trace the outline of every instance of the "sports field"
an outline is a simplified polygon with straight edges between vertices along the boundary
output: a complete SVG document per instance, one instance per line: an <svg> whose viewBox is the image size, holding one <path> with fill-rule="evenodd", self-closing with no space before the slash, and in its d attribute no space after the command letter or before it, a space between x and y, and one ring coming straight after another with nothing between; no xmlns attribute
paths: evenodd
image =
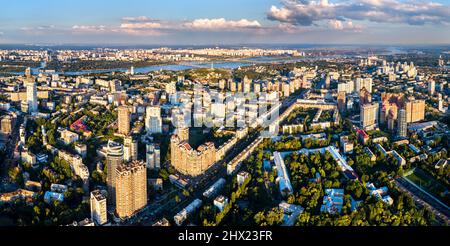
<svg viewBox="0 0 450 246"><path fill-rule="evenodd" d="M424 172L423 170L416 168L412 173L406 176L406 178L414 183L435 197L448 205L449 205L447 201L449 200L444 197L443 198L443 193L447 190L446 187L437 181L432 177Z"/></svg>

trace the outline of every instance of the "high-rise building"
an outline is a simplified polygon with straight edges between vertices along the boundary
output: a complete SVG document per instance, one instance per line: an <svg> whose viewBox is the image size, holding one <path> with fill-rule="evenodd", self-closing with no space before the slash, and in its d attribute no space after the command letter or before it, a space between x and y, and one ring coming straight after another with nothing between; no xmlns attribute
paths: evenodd
<svg viewBox="0 0 450 246"><path fill-rule="evenodd" d="M121 165L123 162L123 146L120 144L112 141L108 141L107 148L107 155L106 159L107 163L107 176L108 198L108 202L112 205L114 206L116 201L115 197L116 191L115 193L116 185L116 176L115 178L116 173L115 171L117 167Z"/></svg>
<svg viewBox="0 0 450 246"><path fill-rule="evenodd" d="M165 89L167 94L175 94L176 92L176 82L171 82L167 84L166 85Z"/></svg>
<svg viewBox="0 0 450 246"><path fill-rule="evenodd" d="M373 103L372 103L361 105L360 112L360 123L362 128L367 129L372 128L377 126L378 122L378 116L379 104L375 102Z"/></svg>
<svg viewBox="0 0 450 246"><path fill-rule="evenodd" d="M25 71L25 75L28 79L29 78L32 76L32 71L30 67L27 67Z"/></svg>
<svg viewBox="0 0 450 246"><path fill-rule="evenodd" d="M405 104L407 123L415 122L423 120L425 117L425 101L423 100L409 99Z"/></svg>
<svg viewBox="0 0 450 246"><path fill-rule="evenodd" d="M151 134L156 133L161 133L162 131L162 125L161 110L160 106L149 106L146 108L146 112L145 125L147 133Z"/></svg>
<svg viewBox="0 0 450 246"><path fill-rule="evenodd" d="M106 196L99 190L95 190L90 193L90 201L91 219L98 225L102 225L106 223L107 223L107 203Z"/></svg>
<svg viewBox="0 0 450 246"><path fill-rule="evenodd" d="M400 109L398 112L398 122L397 135L400 137L406 137L407 135L407 127L406 110L404 109Z"/></svg>
<svg viewBox="0 0 450 246"><path fill-rule="evenodd" d="M2 133L7 134L7 135L12 133L15 123L15 117L14 117L10 115L7 115L1 118L0 119L1 123L0 130Z"/></svg>
<svg viewBox="0 0 450 246"><path fill-rule="evenodd" d="M342 92L338 92L337 99L337 103L339 112L341 112L342 113L346 111L346 92L344 91L340 91Z"/></svg>
<svg viewBox="0 0 450 246"><path fill-rule="evenodd" d="M329 75L326 75L325 82L324 86L326 90L327 89L331 87L330 86L331 79Z"/></svg>
<svg viewBox="0 0 450 246"><path fill-rule="evenodd" d="M202 174L214 164L216 159L216 150L213 142L208 142L201 145L196 149L192 148L188 141L182 139L177 135L172 135L170 149L171 147L171 164L175 169L183 174L193 176L197 176Z"/></svg>
<svg viewBox="0 0 450 246"><path fill-rule="evenodd" d="M428 91L429 95L434 95L435 91L435 82L434 80L430 80L428 83Z"/></svg>
<svg viewBox="0 0 450 246"><path fill-rule="evenodd" d="M247 93L250 92L251 88L251 86L252 80L250 79L246 76L244 76L242 83L243 92Z"/></svg>
<svg viewBox="0 0 450 246"><path fill-rule="evenodd" d="M151 144L147 144L146 150L147 148L146 156L146 160L147 168L151 170L158 169L160 169L160 146L154 143L149 143Z"/></svg>
<svg viewBox="0 0 450 246"><path fill-rule="evenodd" d="M127 106L119 106L118 109L118 133L126 135L128 135L131 129L130 122L131 122L130 115L130 108Z"/></svg>
<svg viewBox="0 0 450 246"><path fill-rule="evenodd" d="M445 111L443 105L443 100L442 95L440 92L438 95L438 109L440 112L444 112Z"/></svg>
<svg viewBox="0 0 450 246"><path fill-rule="evenodd" d="M28 104L28 112L31 113L36 112L38 108L37 90L36 85L33 79L31 77L26 83L27 100L26 100Z"/></svg>
<svg viewBox="0 0 450 246"><path fill-rule="evenodd" d="M128 136L124 138L124 154L123 158L125 162L128 162L133 160L137 160L138 154L138 144L136 138L135 140L132 136Z"/></svg>
<svg viewBox="0 0 450 246"><path fill-rule="evenodd" d="M359 91L360 104L362 105L364 104L371 103L372 101L372 96L370 92L364 87Z"/></svg>
<svg viewBox="0 0 450 246"><path fill-rule="evenodd" d="M356 78L355 89L358 94L360 90L364 88L366 88L369 93L372 93L372 78Z"/></svg>
<svg viewBox="0 0 450 246"><path fill-rule="evenodd" d="M126 218L131 216L139 210L143 208L147 205L147 172L146 167L144 162L138 161L134 161L128 164L123 164L117 167L115 171L116 175L116 214L121 218Z"/></svg>
<svg viewBox="0 0 450 246"><path fill-rule="evenodd" d="M176 134L180 140L180 141L184 141L189 142L189 128L185 127L178 127L176 130Z"/></svg>

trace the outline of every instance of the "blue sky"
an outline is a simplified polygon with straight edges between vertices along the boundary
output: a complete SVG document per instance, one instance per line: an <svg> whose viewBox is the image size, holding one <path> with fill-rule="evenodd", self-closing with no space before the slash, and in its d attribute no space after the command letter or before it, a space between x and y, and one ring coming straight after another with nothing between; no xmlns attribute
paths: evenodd
<svg viewBox="0 0 450 246"><path fill-rule="evenodd" d="M69 43L92 44L98 43L111 44L231 44L254 43L306 43L387 44L431 44L435 43L450 44L450 0L433 1L401 0L224 0L60 0L12 0L2 2L0 6L0 43L47 43L54 44Z"/></svg>

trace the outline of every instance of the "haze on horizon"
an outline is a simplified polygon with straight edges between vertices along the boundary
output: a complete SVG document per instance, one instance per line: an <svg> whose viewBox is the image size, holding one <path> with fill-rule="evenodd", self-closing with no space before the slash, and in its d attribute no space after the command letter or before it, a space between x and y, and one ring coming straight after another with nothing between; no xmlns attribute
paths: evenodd
<svg viewBox="0 0 450 246"><path fill-rule="evenodd" d="M66 44L165 45L252 44L281 44L297 44L301 43L322 44L450 44L450 1L446 0L423 1L411 0L247 0L194 0L190 1L180 0L151 1L139 0L128 1L122 0L70 0L66 1L48 0L21 0L2 2L0 10L0 44Z"/></svg>

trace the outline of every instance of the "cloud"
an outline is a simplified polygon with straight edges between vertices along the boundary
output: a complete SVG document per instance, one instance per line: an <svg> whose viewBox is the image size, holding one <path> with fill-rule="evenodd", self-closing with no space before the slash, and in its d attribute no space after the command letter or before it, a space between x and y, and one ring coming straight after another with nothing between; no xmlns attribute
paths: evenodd
<svg viewBox="0 0 450 246"><path fill-rule="evenodd" d="M120 26L120 28L129 29L151 29L160 28L162 27L161 23L153 22L146 22L142 23L122 23Z"/></svg>
<svg viewBox="0 0 450 246"><path fill-rule="evenodd" d="M328 22L328 26L330 29L337 30L351 31L358 32L362 31L363 27L363 26L356 24L355 24L351 21L329 20L331 21Z"/></svg>
<svg viewBox="0 0 450 246"><path fill-rule="evenodd" d="M103 25L74 25L73 27L72 25L72 30L76 31L77 32L100 32L107 31L107 27Z"/></svg>
<svg viewBox="0 0 450 246"><path fill-rule="evenodd" d="M410 0L405 1L393 0L363 0L357 1L353 0L347 1L341 1L334 3L330 3L326 0L317 1L305 0L284 0L281 6L272 6L267 14L267 19L299 26L305 26L320 25L325 22L334 21L365 21L381 23L396 23L412 25L439 24L446 25L450 23L450 6L432 2L426 2Z"/></svg>
<svg viewBox="0 0 450 246"><path fill-rule="evenodd" d="M188 28L195 29L215 31L228 31L233 30L252 29L256 29L262 27L259 22L255 20L251 21L252 20L243 19L235 21L231 20L226 20L225 18L209 19L197 19L190 22L187 22L183 25Z"/></svg>
<svg viewBox="0 0 450 246"><path fill-rule="evenodd" d="M29 32L36 31L40 31L51 30L56 29L55 25L40 25L42 26L30 27L24 27L20 28L20 30Z"/></svg>
<svg viewBox="0 0 450 246"><path fill-rule="evenodd" d="M139 16L137 17L124 17L123 16L122 21L129 22L143 22L156 21L156 19L153 19L149 17L145 16Z"/></svg>

